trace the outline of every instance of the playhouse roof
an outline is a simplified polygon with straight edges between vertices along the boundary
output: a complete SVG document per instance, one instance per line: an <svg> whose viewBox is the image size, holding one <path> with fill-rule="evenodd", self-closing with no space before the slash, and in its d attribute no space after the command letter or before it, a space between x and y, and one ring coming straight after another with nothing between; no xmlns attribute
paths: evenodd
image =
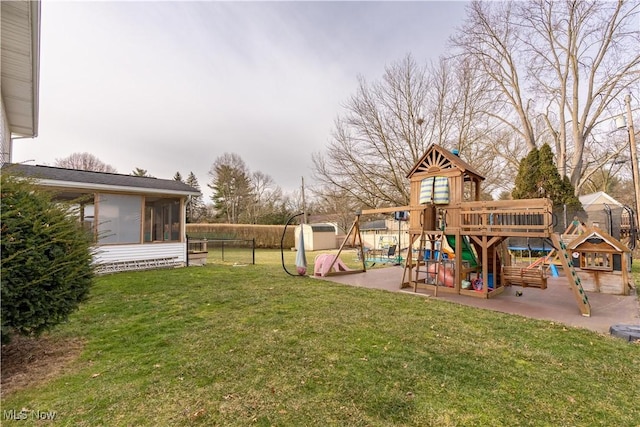
<svg viewBox="0 0 640 427"><path fill-rule="evenodd" d="M571 251L577 248L582 244L587 241L591 239L601 239L612 247L619 252L630 252L627 246L622 243L604 231L597 227L593 226L591 227L587 227L583 233L570 242L567 246Z"/></svg>
<svg viewBox="0 0 640 427"><path fill-rule="evenodd" d="M463 175L472 176L479 180L486 179L481 175L471 166L456 155L436 144L432 144L425 153L414 166L407 175L407 178L411 178L415 173L435 173L449 169L459 169Z"/></svg>

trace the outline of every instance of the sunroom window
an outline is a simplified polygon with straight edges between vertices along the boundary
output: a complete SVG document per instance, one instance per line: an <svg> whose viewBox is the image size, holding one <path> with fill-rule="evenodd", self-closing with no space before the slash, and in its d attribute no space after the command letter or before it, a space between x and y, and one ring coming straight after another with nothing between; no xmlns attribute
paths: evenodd
<svg viewBox="0 0 640 427"><path fill-rule="evenodd" d="M140 243L141 214L142 197L130 195L106 194L99 194L98 199L97 225L98 239L98 244Z"/></svg>
<svg viewBox="0 0 640 427"><path fill-rule="evenodd" d="M145 199L144 216L144 242L173 241L181 241L180 230L180 200L177 198L152 198L148 197Z"/></svg>

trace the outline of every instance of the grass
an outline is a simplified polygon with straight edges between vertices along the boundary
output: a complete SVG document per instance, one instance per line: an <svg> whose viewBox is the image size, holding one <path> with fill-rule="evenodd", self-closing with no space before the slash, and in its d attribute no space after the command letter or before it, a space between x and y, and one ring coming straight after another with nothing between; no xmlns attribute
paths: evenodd
<svg viewBox="0 0 640 427"><path fill-rule="evenodd" d="M80 338L85 342L81 355L54 378L2 397L3 417L9 409L56 411L55 425L92 426L169 426L173 425L268 426L334 425L339 426L635 426L640 425L640 346L581 329L456 305L445 301L333 284L321 280L287 276L280 266L280 252L257 251L255 266L219 265L143 272L121 273L98 278L89 300L70 320L47 337L62 343ZM287 253L287 263L292 266L295 254ZM24 424L37 424L31 417Z"/></svg>

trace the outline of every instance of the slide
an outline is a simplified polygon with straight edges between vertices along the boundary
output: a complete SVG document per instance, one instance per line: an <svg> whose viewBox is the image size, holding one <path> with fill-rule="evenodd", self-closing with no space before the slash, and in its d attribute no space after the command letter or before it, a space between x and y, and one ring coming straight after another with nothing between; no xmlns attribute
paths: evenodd
<svg viewBox="0 0 640 427"><path fill-rule="evenodd" d="M330 270L332 262L333 264L333 270L336 272L351 271L344 263L340 258L335 255L329 254L320 254L315 258L314 267L314 275L323 277L327 275Z"/></svg>
<svg viewBox="0 0 640 427"><path fill-rule="evenodd" d="M462 261L467 261L470 267L478 267L478 261L472 248L468 236L462 236ZM455 236L451 235L446 235L447 242L451 248L455 251Z"/></svg>

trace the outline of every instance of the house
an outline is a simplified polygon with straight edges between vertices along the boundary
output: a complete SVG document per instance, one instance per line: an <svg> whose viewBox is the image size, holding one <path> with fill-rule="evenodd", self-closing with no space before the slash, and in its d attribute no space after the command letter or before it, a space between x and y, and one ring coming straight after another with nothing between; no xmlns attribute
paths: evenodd
<svg viewBox="0 0 640 427"><path fill-rule="evenodd" d="M37 136L38 132L40 45L40 1L1 1L0 6L0 12L2 35L0 39L0 68L1 72L0 123L0 144L2 149L0 157L0 165L11 162L13 138L32 138Z"/></svg>
<svg viewBox="0 0 640 427"><path fill-rule="evenodd" d="M5 164L2 169L3 173L9 170L16 175L34 179L37 186L54 192L54 199L70 202L78 208L79 219L95 236L96 249L94 259L98 273L176 265L184 265L187 261L187 244L185 235L186 205L191 198L200 195L199 191L179 181L127 175L21 164Z"/></svg>
<svg viewBox="0 0 640 427"><path fill-rule="evenodd" d="M17 138L33 138L38 135L40 51L40 1L2 1L0 5L2 36L0 40L1 93L0 104L0 140L2 151L0 158L3 173L10 169L12 173L35 179L37 185L54 191L56 200L74 201L77 205L81 222L95 234L95 250L94 258L98 272L117 271L167 265L179 265L187 262L185 231L185 207L190 197L200 195L198 191L179 181L40 166L12 164L13 141Z"/></svg>
<svg viewBox="0 0 640 427"><path fill-rule="evenodd" d="M408 244L408 225L406 220L398 221L392 218L386 218L361 223L360 229L361 234L364 246L371 249L384 249L394 245L399 245L400 248L406 248Z"/></svg>

